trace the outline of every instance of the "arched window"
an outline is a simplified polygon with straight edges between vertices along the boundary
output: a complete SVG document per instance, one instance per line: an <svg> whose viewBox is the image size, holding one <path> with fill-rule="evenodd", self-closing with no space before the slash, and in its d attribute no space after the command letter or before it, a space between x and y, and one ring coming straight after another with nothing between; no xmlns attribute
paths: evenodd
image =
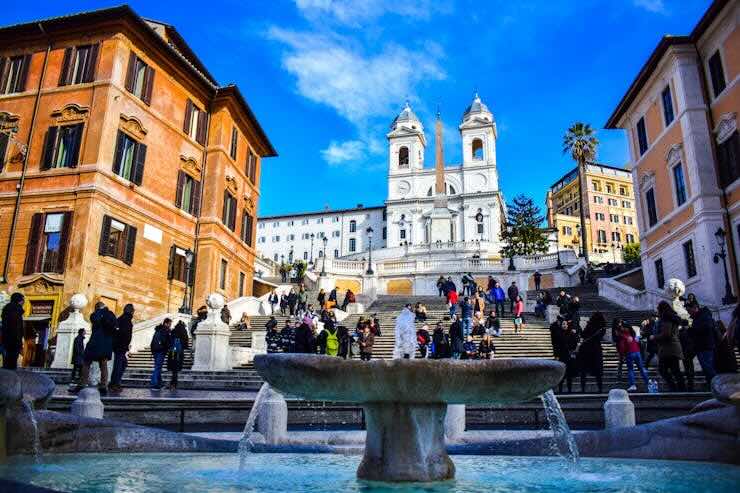
<svg viewBox="0 0 740 493"><path fill-rule="evenodd" d="M445 194L448 195L455 195L456 193L456 189L451 185L447 183L445 183ZM434 193L434 188L433 186L428 189L427 196L431 197Z"/></svg>
<svg viewBox="0 0 740 493"><path fill-rule="evenodd" d="M399 167L407 167L409 164L409 151L408 147L404 146L399 149L399 156L398 160L399 162Z"/></svg>
<svg viewBox="0 0 740 493"><path fill-rule="evenodd" d="M483 160L483 143L481 139L477 138L472 141L472 156L473 160Z"/></svg>
<svg viewBox="0 0 740 493"><path fill-rule="evenodd" d="M356 232L356 222L355 220L351 220L349 224L349 232L353 233Z"/></svg>

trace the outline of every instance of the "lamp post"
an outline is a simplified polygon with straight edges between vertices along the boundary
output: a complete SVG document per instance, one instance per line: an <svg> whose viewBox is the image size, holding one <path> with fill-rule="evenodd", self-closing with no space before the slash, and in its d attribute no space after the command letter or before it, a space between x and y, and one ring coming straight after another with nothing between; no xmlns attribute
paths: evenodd
<svg viewBox="0 0 740 493"><path fill-rule="evenodd" d="M726 234L722 227L719 227L715 234L716 240L720 248L720 252L714 254L713 260L715 264L719 263L721 258L724 270L725 284L725 294L722 300L723 305L727 305L735 303L738 299L734 295L730 284L727 265L726 261L727 253L725 249L726 238Z"/></svg>
<svg viewBox="0 0 740 493"><path fill-rule="evenodd" d="M512 249L511 246L511 239L509 241L509 246L511 249L510 251L509 262L508 270L511 271L515 271L516 269L515 267L513 257L514 259L514 254L513 247ZM512 226L507 226L507 229L509 233L510 233L509 238L511 238Z"/></svg>
<svg viewBox="0 0 740 493"><path fill-rule="evenodd" d="M326 248L328 241L328 239L325 235L322 239L323 247L323 252L322 256L323 258L322 265L322 269L320 273L320 276L326 276L326 269L325 271L326 263Z"/></svg>
<svg viewBox="0 0 740 493"><path fill-rule="evenodd" d="M366 273L368 275L373 275L374 273L372 269L372 241L373 231L372 227L367 227L366 231L368 239L368 267Z"/></svg>
<svg viewBox="0 0 740 493"><path fill-rule="evenodd" d="M556 256L557 260L556 269L561 269L563 268L559 252L559 230L556 226L556 228L553 228L555 234L555 238L553 241L555 242L556 252Z"/></svg>
<svg viewBox="0 0 740 493"><path fill-rule="evenodd" d="M190 313L190 309L188 301L190 296L188 296L190 283L191 271L191 266L193 262L194 258L194 253L189 249L187 249L184 254L185 268L185 287L182 304L179 310L180 313L186 314Z"/></svg>
<svg viewBox="0 0 740 493"><path fill-rule="evenodd" d="M475 216L476 221L476 225L479 229L480 238L478 242L478 254L480 258L481 248L481 244L483 240L483 228L482 226L484 217L481 211L479 210Z"/></svg>
<svg viewBox="0 0 740 493"><path fill-rule="evenodd" d="M310 245L309 268L312 269L314 264L313 261L313 250L315 234L311 232L310 237L311 242Z"/></svg>

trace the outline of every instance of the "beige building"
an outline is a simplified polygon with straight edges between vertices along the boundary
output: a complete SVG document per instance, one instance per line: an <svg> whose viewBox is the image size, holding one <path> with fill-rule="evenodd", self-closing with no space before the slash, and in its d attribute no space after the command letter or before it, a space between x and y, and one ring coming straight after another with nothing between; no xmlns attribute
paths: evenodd
<svg viewBox="0 0 740 493"><path fill-rule="evenodd" d="M737 119L740 95L737 82L740 71L740 34L737 29L740 16L740 2L736 0L718 0L713 2L688 36L664 36L627 91L606 124L606 128L627 130L630 149L632 178L638 193L637 207L640 230L641 254L645 286L648 291L661 290L668 279L675 277L684 281L688 292L694 293L702 303L728 312L737 292L736 250L740 237L740 144L737 129Z"/></svg>
<svg viewBox="0 0 740 493"><path fill-rule="evenodd" d="M586 239L588 246L590 260L598 262L621 262L623 245L637 242L638 234L634 197L630 171L602 164L591 163L586 166ZM551 186L547 194L548 226L557 230L558 245L562 249L572 249L577 252L581 252L580 217L580 189L576 167Z"/></svg>

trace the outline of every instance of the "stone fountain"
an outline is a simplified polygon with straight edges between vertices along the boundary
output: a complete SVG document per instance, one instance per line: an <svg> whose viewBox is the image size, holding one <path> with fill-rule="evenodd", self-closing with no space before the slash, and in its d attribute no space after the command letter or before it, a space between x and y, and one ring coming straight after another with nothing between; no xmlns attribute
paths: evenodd
<svg viewBox="0 0 740 493"><path fill-rule="evenodd" d="M364 407L367 432L363 459L356 474L360 479L384 481L437 481L454 478L456 468L448 455L445 443L445 417L448 404L479 404L486 403L507 404L526 401L539 396L557 384L564 374L564 365L556 361L525 358L471 361L414 359L376 360L368 362L308 354L269 354L256 356L254 363L258 372L269 384L284 393L308 399L357 403Z"/></svg>

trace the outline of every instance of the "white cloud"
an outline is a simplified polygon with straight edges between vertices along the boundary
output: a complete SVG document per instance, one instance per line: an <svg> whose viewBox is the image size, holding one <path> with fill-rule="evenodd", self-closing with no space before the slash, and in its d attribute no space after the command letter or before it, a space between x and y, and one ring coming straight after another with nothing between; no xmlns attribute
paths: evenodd
<svg viewBox="0 0 740 493"><path fill-rule="evenodd" d="M335 165L342 164L346 162L356 161L364 157L366 146L364 142L357 140L351 140L342 142L332 141L329 146L321 151L322 157L331 165Z"/></svg>
<svg viewBox="0 0 740 493"><path fill-rule="evenodd" d="M428 19L434 12L447 12L451 8L448 3L438 0L420 0L409 2L394 0L295 0L296 5L306 18L313 20L329 18L341 24L356 26L366 22L375 20L387 14L392 14L415 20L422 19Z"/></svg>
<svg viewBox="0 0 740 493"><path fill-rule="evenodd" d="M642 8L648 11L654 13L665 13L666 9L663 0L633 0L633 4L637 7Z"/></svg>

